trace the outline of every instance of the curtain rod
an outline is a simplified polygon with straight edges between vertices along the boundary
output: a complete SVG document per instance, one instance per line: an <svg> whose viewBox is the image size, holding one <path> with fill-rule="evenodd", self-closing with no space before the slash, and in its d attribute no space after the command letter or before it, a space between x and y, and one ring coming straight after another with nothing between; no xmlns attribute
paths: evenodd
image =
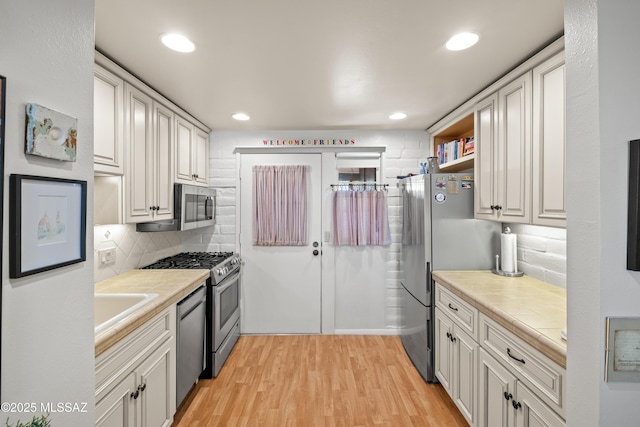
<svg viewBox="0 0 640 427"><path fill-rule="evenodd" d="M355 190L364 189L368 187L373 187L376 189L381 188L386 190L389 184L384 184L372 182L371 183L367 182L361 183L349 183L331 184L330 187L334 190L343 189L347 189L351 191Z"/></svg>

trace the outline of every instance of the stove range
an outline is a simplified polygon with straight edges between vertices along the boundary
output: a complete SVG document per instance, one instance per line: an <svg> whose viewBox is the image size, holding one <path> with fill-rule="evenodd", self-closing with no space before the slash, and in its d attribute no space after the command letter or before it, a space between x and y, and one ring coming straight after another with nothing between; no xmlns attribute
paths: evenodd
<svg viewBox="0 0 640 427"><path fill-rule="evenodd" d="M150 265L141 268L146 269L207 269L211 270L212 283L214 286L221 282L228 276L240 268L240 258L232 252L186 252L161 259Z"/></svg>
<svg viewBox="0 0 640 427"><path fill-rule="evenodd" d="M238 339L240 335L240 274L241 264L240 257L232 252L184 252L160 260L142 269L210 269L210 277L207 281L206 304L205 370L201 373L201 378L211 378L216 377Z"/></svg>

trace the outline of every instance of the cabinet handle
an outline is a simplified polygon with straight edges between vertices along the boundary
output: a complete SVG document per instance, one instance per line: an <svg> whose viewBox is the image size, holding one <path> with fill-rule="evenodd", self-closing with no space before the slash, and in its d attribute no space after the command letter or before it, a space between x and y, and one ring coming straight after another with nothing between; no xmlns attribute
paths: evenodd
<svg viewBox="0 0 640 427"><path fill-rule="evenodd" d="M451 310L458 311L458 308L457 308L451 305L453 304L449 303L448 306Z"/></svg>
<svg viewBox="0 0 640 427"><path fill-rule="evenodd" d="M504 393L504 398L508 401L513 397L511 393L508 393L506 390Z"/></svg>
<svg viewBox="0 0 640 427"><path fill-rule="evenodd" d="M140 385L139 384L138 389L141 393L142 392L146 389L146 383L144 383Z"/></svg>
<svg viewBox="0 0 640 427"><path fill-rule="evenodd" d="M130 396L130 398L135 399L137 399L139 395L139 391L137 389L136 391L131 393Z"/></svg>
<svg viewBox="0 0 640 427"><path fill-rule="evenodd" d="M447 332L446 334L447 338L451 340L451 333Z"/></svg>
<svg viewBox="0 0 640 427"><path fill-rule="evenodd" d="M513 401L512 402L512 406L517 410L521 408L522 406L520 402L516 402L515 400Z"/></svg>
<svg viewBox="0 0 640 427"><path fill-rule="evenodd" d="M496 209L496 206L495 205L491 205L490 208L492 211Z"/></svg>
<svg viewBox="0 0 640 427"><path fill-rule="evenodd" d="M497 210L501 210L502 208L502 206L498 205L496 205L495 208Z"/></svg>
<svg viewBox="0 0 640 427"><path fill-rule="evenodd" d="M507 353L509 357L523 364L525 364L525 360L520 358L518 358L512 355L511 352L510 348L507 348Z"/></svg>

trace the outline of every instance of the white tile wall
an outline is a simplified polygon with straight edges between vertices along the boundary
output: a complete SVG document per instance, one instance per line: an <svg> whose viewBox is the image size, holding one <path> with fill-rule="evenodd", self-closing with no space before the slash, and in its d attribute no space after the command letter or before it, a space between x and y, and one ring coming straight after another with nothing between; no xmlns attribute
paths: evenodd
<svg viewBox="0 0 640 427"><path fill-rule="evenodd" d="M566 229L517 224L502 224L510 227L513 233L517 234L517 247L518 269L527 275L562 288L566 288L566 277L567 273L566 262L566 252L567 248L566 235Z"/></svg>

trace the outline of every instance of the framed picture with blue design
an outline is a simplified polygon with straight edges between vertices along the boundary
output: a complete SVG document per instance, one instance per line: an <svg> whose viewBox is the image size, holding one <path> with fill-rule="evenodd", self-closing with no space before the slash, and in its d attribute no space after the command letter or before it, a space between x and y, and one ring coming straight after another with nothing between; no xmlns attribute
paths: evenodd
<svg viewBox="0 0 640 427"><path fill-rule="evenodd" d="M66 266L86 260L86 203L87 181L48 177L11 174L9 188L10 228L9 244L10 252L10 278L18 278Z"/></svg>

